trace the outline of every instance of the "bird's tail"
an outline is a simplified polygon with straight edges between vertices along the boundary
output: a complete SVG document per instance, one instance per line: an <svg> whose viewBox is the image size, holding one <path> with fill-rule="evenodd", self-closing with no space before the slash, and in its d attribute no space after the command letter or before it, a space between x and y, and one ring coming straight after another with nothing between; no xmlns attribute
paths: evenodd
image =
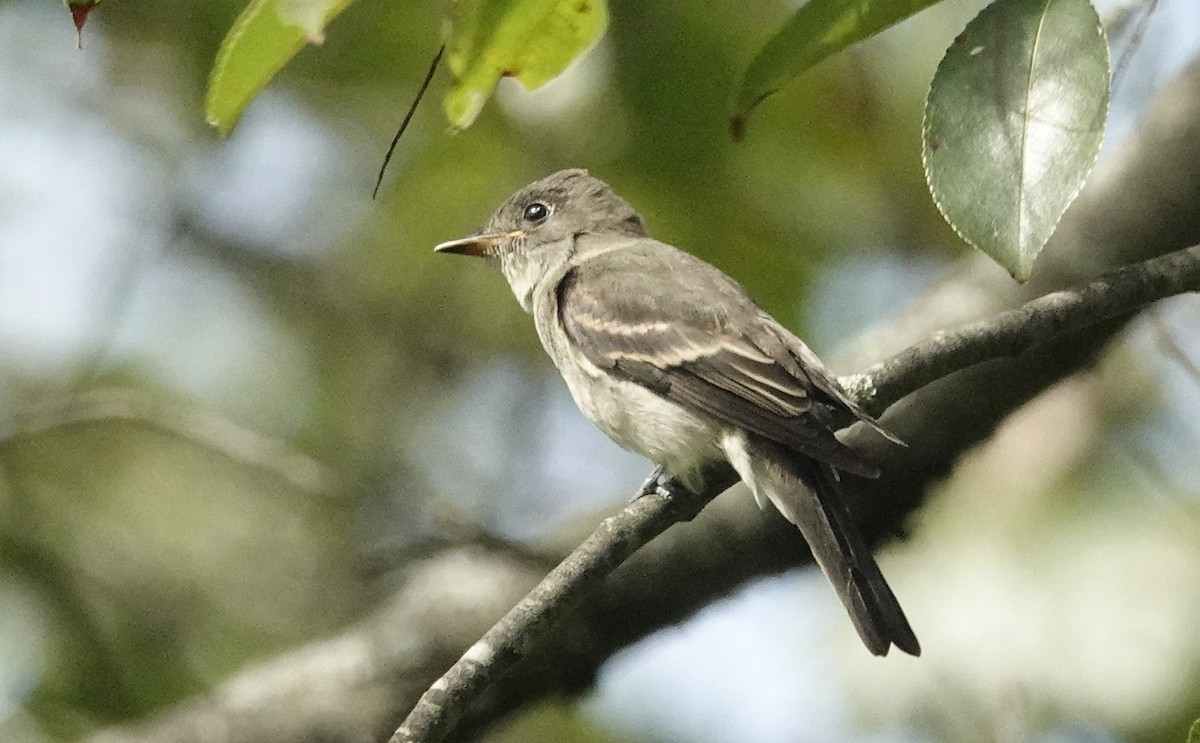
<svg viewBox="0 0 1200 743"><path fill-rule="evenodd" d="M892 644L915 657L921 653L919 643L901 607L853 522L839 489L834 471L827 465L799 457L772 443L757 441L745 446L743 456L729 458L762 506L765 495L785 517L799 528L810 547L816 562L833 585L866 647L875 655L885 655Z"/></svg>

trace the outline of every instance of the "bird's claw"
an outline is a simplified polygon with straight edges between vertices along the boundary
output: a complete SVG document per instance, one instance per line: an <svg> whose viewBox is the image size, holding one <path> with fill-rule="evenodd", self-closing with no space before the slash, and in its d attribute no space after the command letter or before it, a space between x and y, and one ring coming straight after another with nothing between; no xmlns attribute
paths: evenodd
<svg viewBox="0 0 1200 743"><path fill-rule="evenodd" d="M631 498L629 502L634 502L643 497L654 494L660 495L665 497L670 495L670 490L666 487L669 477L664 470L662 466L657 466Z"/></svg>

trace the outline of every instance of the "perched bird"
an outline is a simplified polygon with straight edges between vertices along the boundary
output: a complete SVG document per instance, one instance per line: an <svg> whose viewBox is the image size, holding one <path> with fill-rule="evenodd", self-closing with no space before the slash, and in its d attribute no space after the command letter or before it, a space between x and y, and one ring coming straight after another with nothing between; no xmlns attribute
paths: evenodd
<svg viewBox="0 0 1200 743"><path fill-rule="evenodd" d="M758 305L738 282L704 261L650 237L641 216L607 184L578 169L560 171L524 187L504 202L478 234L437 245L435 251L483 257L500 268L523 308L534 316L538 336L584 415L619 444L645 456L659 466L656 475L669 474L693 490L703 487L702 470L725 459L752 491L761 508L768 502L801 530L817 562L838 593L866 647L874 654L885 655L892 645L919 656L919 644L901 608L851 519L838 487L839 471L876 478L880 471L834 437L833 422L849 414L894 440L846 394L813 352Z"/></svg>

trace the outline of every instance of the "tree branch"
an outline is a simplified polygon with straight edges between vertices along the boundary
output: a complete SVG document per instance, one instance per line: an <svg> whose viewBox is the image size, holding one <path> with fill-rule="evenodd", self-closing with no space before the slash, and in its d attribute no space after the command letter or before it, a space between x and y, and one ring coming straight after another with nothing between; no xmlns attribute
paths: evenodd
<svg viewBox="0 0 1200 743"><path fill-rule="evenodd" d="M17 410L13 426L0 441L34 436L61 428L123 422L141 426L206 447L234 462L271 473L301 491L313 495L330 495L336 492L335 479L322 463L283 442L236 423L205 408L159 397L145 391L117 388L99 388Z"/></svg>
<svg viewBox="0 0 1200 743"><path fill-rule="evenodd" d="M520 601L423 694L410 714L391 738L389 743L435 743L444 739L482 691L558 628L555 622L593 590L609 573L645 544L676 523L693 519L700 509L737 480L727 466L711 473L704 491L693 495L674 482L668 493L639 498L615 516L605 519L589 538ZM1200 247L1194 247L1114 271L1084 286L1047 295L987 321L975 322L954 332L940 333L850 378L850 392L859 402L879 406L898 400L936 380L985 361L1020 356L1025 350L1116 317L1128 315L1159 299L1200 288Z"/></svg>
<svg viewBox="0 0 1200 743"><path fill-rule="evenodd" d="M918 389L958 371L996 358L1015 358L1032 347L1101 322L1127 315L1161 298L1196 289L1200 276L1200 247L1195 246L1129 266L1121 267L1083 286L1051 293L987 320L970 323L952 332L937 332L931 337L857 374L841 378L842 385L865 408L877 414Z"/></svg>
<svg viewBox="0 0 1200 743"><path fill-rule="evenodd" d="M605 519L592 534L499 621L426 691L403 724L390 739L390 743L442 740L474 700L493 680L516 664L529 648L533 648L557 628L557 621L592 591L617 567L636 551L671 525L694 518L709 501L732 483L726 473L716 473L726 485L718 490L711 487L701 494L693 494L680 487L671 488L671 493L657 493L638 498L617 515Z"/></svg>
<svg viewBox="0 0 1200 743"><path fill-rule="evenodd" d="M517 561L511 552L454 547L407 566L408 580L380 610L330 639L289 652L136 725L97 732L88 743L261 743L321 739L376 743L390 733L424 688L533 586L546 568ZM1189 165L1200 160L1200 63L1195 63L1160 93L1134 136L1101 162L1061 224L1028 284L1020 288L989 260L974 256L903 315L856 339L840 368L859 369L930 337L935 331L992 316L1067 285L1085 281L1109 266L1126 264L1200 242L1200 170ZM726 497L715 500L693 521L669 530L623 564L588 601L559 619L558 629L497 682L489 685L458 725L455 738L545 695L568 695L589 687L599 666L619 649L663 627L676 623L752 578L797 566L809 560L800 533L782 519L757 510L749 498ZM886 469L884 479L846 484L851 507L869 542L891 536L923 496L927 483L947 470L965 448L987 435L1004 416L1050 384L1086 364L1124 324L1120 317L1062 336L1053 344L1035 343L1016 358L989 361L941 378L891 407L883 420L910 445L903 450L852 428L848 436ZM355 649L354 654L315 652L334 647ZM882 378L874 382L877 399L884 400Z"/></svg>

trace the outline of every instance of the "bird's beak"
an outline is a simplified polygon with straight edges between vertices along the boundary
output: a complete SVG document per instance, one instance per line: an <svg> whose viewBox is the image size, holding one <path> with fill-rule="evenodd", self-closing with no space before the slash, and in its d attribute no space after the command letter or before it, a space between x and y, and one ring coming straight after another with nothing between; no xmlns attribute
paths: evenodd
<svg viewBox="0 0 1200 743"><path fill-rule="evenodd" d="M474 235L441 243L434 248L435 252L458 254L479 257L491 255L503 241L520 236L520 231L512 233L504 234L486 234Z"/></svg>

